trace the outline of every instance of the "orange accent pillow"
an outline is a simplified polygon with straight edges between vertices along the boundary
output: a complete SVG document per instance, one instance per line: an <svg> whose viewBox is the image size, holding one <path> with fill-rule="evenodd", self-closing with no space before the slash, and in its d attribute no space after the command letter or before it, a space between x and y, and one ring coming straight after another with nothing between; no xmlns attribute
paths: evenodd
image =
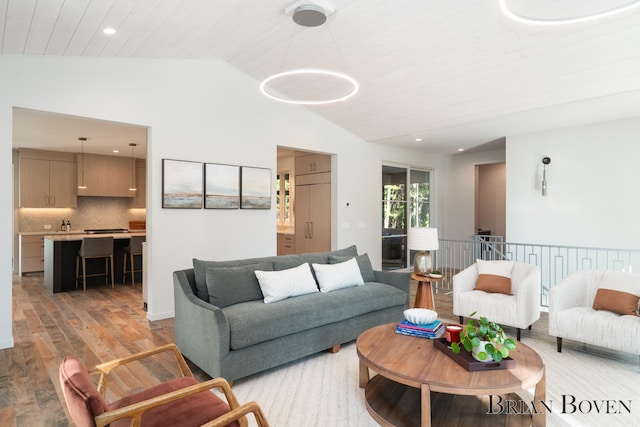
<svg viewBox="0 0 640 427"><path fill-rule="evenodd" d="M477 259L476 263L478 271L478 278L474 289L492 293L499 293L511 295L511 289L512 285L511 278L511 273L514 265L514 261L486 261Z"/></svg>
<svg viewBox="0 0 640 427"><path fill-rule="evenodd" d="M495 293L501 293L511 295L511 278L498 275L484 274L480 274L477 280L475 290L481 290L486 292Z"/></svg>
<svg viewBox="0 0 640 427"><path fill-rule="evenodd" d="M611 289L599 288L596 293L593 304L593 309L598 310L605 310L617 313L623 315L640 315L639 311L640 303L640 297L630 293Z"/></svg>

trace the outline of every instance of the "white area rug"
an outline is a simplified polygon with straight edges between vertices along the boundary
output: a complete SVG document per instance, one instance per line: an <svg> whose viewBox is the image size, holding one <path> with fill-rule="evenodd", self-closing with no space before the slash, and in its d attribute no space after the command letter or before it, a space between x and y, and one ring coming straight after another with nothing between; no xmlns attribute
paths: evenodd
<svg viewBox="0 0 640 427"><path fill-rule="evenodd" d="M291 426L320 427L377 426L367 411L364 402L364 390L358 387L358 362L355 343L344 345L336 355L324 352L269 371L236 381L233 388L241 403L253 400L258 401L272 427ZM580 351L566 342L562 353L556 353L555 343L524 336L523 342L538 352L546 365L546 401L553 411L547 414L547 426L580 426L607 427L640 425L640 362L632 357L627 362ZM630 413L621 403L630 406ZM602 413L608 410L621 413Z"/></svg>

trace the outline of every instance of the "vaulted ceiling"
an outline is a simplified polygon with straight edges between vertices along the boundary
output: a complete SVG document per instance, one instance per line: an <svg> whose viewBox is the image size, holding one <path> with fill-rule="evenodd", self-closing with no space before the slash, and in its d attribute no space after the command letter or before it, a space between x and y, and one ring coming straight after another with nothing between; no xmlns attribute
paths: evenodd
<svg viewBox="0 0 640 427"><path fill-rule="evenodd" d="M329 2L335 9L324 25L312 28L298 26L285 11L294 1L255 0L0 0L0 53L4 55L44 55L110 57L221 59L256 79L256 84L271 74L294 68L323 68L344 72L359 81L360 91L350 100L333 104L307 107L368 141L448 153L486 143L507 135L630 117L640 115L640 8L592 22L558 26L534 26L511 21L501 13L498 0L308 0ZM599 12L631 3L627 0L508 0L508 6L515 12L539 18L564 18ZM315 97L325 82L294 81L282 89L298 96ZM102 32L106 26L118 31L109 37Z"/></svg>

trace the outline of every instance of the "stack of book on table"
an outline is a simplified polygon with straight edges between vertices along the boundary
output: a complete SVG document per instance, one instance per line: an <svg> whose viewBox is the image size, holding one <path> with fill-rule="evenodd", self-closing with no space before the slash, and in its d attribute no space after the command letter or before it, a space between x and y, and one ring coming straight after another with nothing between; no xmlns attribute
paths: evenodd
<svg viewBox="0 0 640 427"><path fill-rule="evenodd" d="M433 339L440 338L444 333L444 324L438 319L431 323L424 325L418 325L405 320L400 323L396 326L396 333L411 336Z"/></svg>

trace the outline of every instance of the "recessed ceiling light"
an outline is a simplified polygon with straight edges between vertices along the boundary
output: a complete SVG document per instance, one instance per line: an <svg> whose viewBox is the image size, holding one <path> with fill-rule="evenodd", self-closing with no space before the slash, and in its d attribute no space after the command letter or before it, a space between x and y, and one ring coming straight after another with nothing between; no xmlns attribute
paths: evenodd
<svg viewBox="0 0 640 427"><path fill-rule="evenodd" d="M106 35L114 35L116 33L116 29L111 27L107 27L103 29L103 33Z"/></svg>
<svg viewBox="0 0 640 427"><path fill-rule="evenodd" d="M422 142L422 138L416 138L415 141L418 142Z"/></svg>
<svg viewBox="0 0 640 427"><path fill-rule="evenodd" d="M465 150L466 149L462 148L458 148L458 150L456 151L461 152Z"/></svg>
<svg viewBox="0 0 640 427"><path fill-rule="evenodd" d="M113 150L113 153L119 153L119 150Z"/></svg>

